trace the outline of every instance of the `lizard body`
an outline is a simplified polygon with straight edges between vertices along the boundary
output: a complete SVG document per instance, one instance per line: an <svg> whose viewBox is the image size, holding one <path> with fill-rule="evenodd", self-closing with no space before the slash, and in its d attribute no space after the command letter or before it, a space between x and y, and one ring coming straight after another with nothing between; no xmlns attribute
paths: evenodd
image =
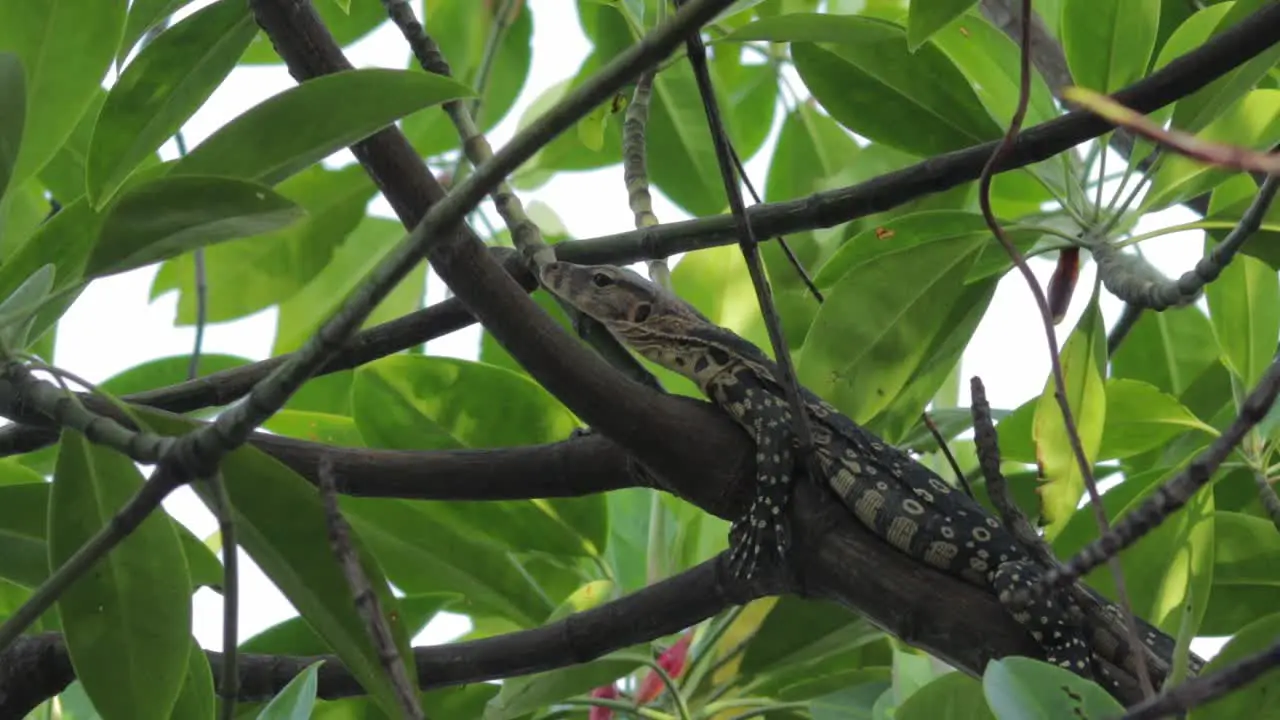
<svg viewBox="0 0 1280 720"><path fill-rule="evenodd" d="M1014 605L1013 592L1036 582L1043 570L1004 526L981 506L896 448L865 430L803 387L802 397L812 425L815 470L858 520L892 546L916 559L992 592L1043 648L1049 661L1092 679L1094 666L1078 610L1066 591L1047 594L1033 605ZM791 412L773 362L750 342L708 320L687 303L631 271L610 266L583 266L560 262L545 265L540 276L548 289L606 326L618 339L649 359L696 382L701 390L749 433L756 445L757 494L747 514L732 524L730 565L738 572L752 573L768 535L779 553L786 555L788 536L785 515L795 463ZM1144 643L1169 658L1173 646L1168 637L1146 624Z"/></svg>

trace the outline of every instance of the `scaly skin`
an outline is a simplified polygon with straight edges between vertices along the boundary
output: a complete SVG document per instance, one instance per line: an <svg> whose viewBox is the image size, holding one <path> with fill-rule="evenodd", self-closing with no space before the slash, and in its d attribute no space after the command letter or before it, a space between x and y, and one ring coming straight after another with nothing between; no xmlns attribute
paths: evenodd
<svg viewBox="0 0 1280 720"><path fill-rule="evenodd" d="M1092 679L1096 666L1077 609L1066 591L1047 595L1029 605L1012 604L1013 591L1034 584L1044 571L1001 523L970 497L956 491L936 474L862 428L809 391L801 389L813 432L815 470L859 521L897 549L925 563L992 592L1043 647L1049 661ZM692 380L751 436L757 447L757 495L747 514L732 525L730 563L736 573L752 575L769 536L777 553L784 558L788 547L786 512L795 465L792 415L774 363L751 343L706 319L695 308L631 271L610 266L583 266L558 261L542 268L542 283L552 292L600 322L622 342L649 359ZM1173 642L1147 624L1145 641L1158 652L1169 652Z"/></svg>

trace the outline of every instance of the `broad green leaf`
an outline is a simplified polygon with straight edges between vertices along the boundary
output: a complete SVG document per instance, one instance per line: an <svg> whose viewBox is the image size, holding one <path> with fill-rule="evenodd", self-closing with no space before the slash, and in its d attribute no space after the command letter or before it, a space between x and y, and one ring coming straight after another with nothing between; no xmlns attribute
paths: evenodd
<svg viewBox="0 0 1280 720"><path fill-rule="evenodd" d="M41 306L49 296L53 286L55 271L53 264L45 264L30 276L10 295L0 302L0 346L7 352L26 347L31 329Z"/></svg>
<svg viewBox="0 0 1280 720"><path fill-rule="evenodd" d="M1225 720L1245 717L1272 720L1278 716L1272 699L1280 687L1280 674L1269 672L1218 699L1195 708L1190 716L1194 720ZM1280 612L1261 617L1239 631L1204 668L1202 675L1210 675L1224 671L1245 658L1268 650L1273 647L1280 632Z"/></svg>
<svg viewBox="0 0 1280 720"><path fill-rule="evenodd" d="M814 720L879 720L880 716L874 715L874 706L878 699L892 692L891 684L887 678L883 680L872 680L860 683L814 700L808 704Z"/></svg>
<svg viewBox="0 0 1280 720"><path fill-rule="evenodd" d="M694 306L714 323L733 331L759 347L769 356L774 355L759 307L758 299L740 248L736 245L727 245L686 255L672 271L672 286L681 297ZM701 396L695 389L693 394Z"/></svg>
<svg viewBox="0 0 1280 720"><path fill-rule="evenodd" d="M536 627L551 611L554 606L510 552L496 543L479 539L466 528L458 528L459 522L444 504L380 498L342 498L342 509L385 568L389 579L399 588L409 594L455 593L465 598L451 608L466 614L505 618L520 627Z"/></svg>
<svg viewBox="0 0 1280 720"><path fill-rule="evenodd" d="M486 720L513 720L574 695L585 693L596 687L612 682L640 666L637 654L650 652L645 646L638 646L609 654L602 658L552 671L505 679L497 696L487 703L484 716Z"/></svg>
<svg viewBox="0 0 1280 720"><path fill-rule="evenodd" d="M191 359L189 355L180 355L167 357L155 358L118 373L99 384L100 390L118 396L141 393L177 384L187 380ZM198 377L246 365L252 362L245 358L232 355L211 353L201 354L196 372Z"/></svg>
<svg viewBox="0 0 1280 720"><path fill-rule="evenodd" d="M315 703L318 684L318 670L323 661L318 661L307 666L284 687L257 716L258 720L309 720L312 716L312 709Z"/></svg>
<svg viewBox="0 0 1280 720"><path fill-rule="evenodd" d="M703 105L691 67L688 63L679 63L666 68L655 76L647 133L648 168L651 182L681 208L694 216L715 214L722 211L728 203Z"/></svg>
<svg viewBox="0 0 1280 720"><path fill-rule="evenodd" d="M1096 460L1103 460L1128 457L1157 447L1188 430L1196 429L1217 436L1216 430L1197 418L1173 397L1146 383L1133 380L1111 378L1106 381L1106 414L1103 435Z"/></svg>
<svg viewBox="0 0 1280 720"><path fill-rule="evenodd" d="M139 162L156 152L208 98L230 72L258 29L244 0L221 0L190 16L161 34L130 63L110 90L97 122L89 150L87 174L88 193L97 208L101 208L121 186Z"/></svg>
<svg viewBox="0 0 1280 720"><path fill-rule="evenodd" d="M1063 0L1061 21L1061 39L1069 69L1076 84L1104 93L1112 93L1131 84L1145 75L1155 44L1159 23L1161 0L1129 0L1099 4L1090 0Z"/></svg>
<svg viewBox="0 0 1280 720"><path fill-rule="evenodd" d="M30 239L49 215L51 206L45 196L46 188L38 179L32 178L21 184L8 190L0 200L0 262L18 252ZM1 125L4 118L0 118Z"/></svg>
<svg viewBox="0 0 1280 720"><path fill-rule="evenodd" d="M1118 716L1125 710L1109 693L1096 684L1086 680L1068 670L1028 658L1010 657L990 662L985 669L982 682L984 694L995 717L1001 720L1072 720Z"/></svg>
<svg viewBox="0 0 1280 720"><path fill-rule="evenodd" d="M1206 290L1211 321L1221 354L1221 359L1246 388L1252 388L1259 380L1274 356L1280 331L1280 282L1275 271L1264 263L1249 256L1238 256Z"/></svg>
<svg viewBox="0 0 1280 720"><path fill-rule="evenodd" d="M1253 90L1226 109L1200 132L1196 136L1206 140L1221 142L1257 150L1267 150L1280 140L1280 90ZM1163 160L1154 175L1141 207L1146 210L1157 210L1199 195L1212 189L1231 177L1233 173L1181 155L1171 155Z"/></svg>
<svg viewBox="0 0 1280 720"><path fill-rule="evenodd" d="M129 536L61 595L57 603L67 649L77 676L103 718L168 718L184 682L190 652L191 584L188 567L172 521L162 512L151 513ZM131 459L110 449L92 444L74 431L63 432L49 507L49 566L61 567L82 545L105 528L145 482Z"/></svg>
<svg viewBox="0 0 1280 720"><path fill-rule="evenodd" d="M1112 373L1115 378L1128 378L1148 383L1165 393L1180 396L1202 372L1212 364L1218 355L1212 327L1203 311L1193 305L1157 313L1144 313L1111 359Z"/></svg>
<svg viewBox="0 0 1280 720"><path fill-rule="evenodd" d="M908 50L914 52L937 32L965 13L967 9L976 4L976 0L939 0L934 2L914 3L910 4L907 25Z"/></svg>
<svg viewBox="0 0 1280 720"><path fill-rule="evenodd" d="M958 368L962 356L993 298L998 284L998 278L993 277L964 285L939 326L948 330L935 335L922 360L897 396L872 420L872 425L885 439L897 444L914 428L921 426L920 414L934 401L934 415L937 411L936 395L943 384Z"/></svg>
<svg viewBox="0 0 1280 720"><path fill-rule="evenodd" d="M926 684L899 705L894 714L895 720L935 720L942 718L949 720L992 720L996 717L988 707L982 683L960 672L949 672Z"/></svg>
<svg viewBox="0 0 1280 720"><path fill-rule="evenodd" d="M253 559L387 713L398 707L365 625L353 604L351 591L329 544L327 526L316 488L282 464L253 447L245 446L225 456L221 464L225 488L231 500L239 544ZM412 656L396 600L391 593L380 566L366 549L363 528L356 526L352 535L352 544L372 588L378 598L400 652L413 677ZM158 431L169 435L191 431L193 421L175 416L139 409L140 418ZM208 506L211 492L205 482L191 486Z"/></svg>
<svg viewBox="0 0 1280 720"><path fill-rule="evenodd" d="M279 411L264 423L263 427L273 433L313 442L344 447L364 447L365 444L353 419L345 416L319 412L284 409Z"/></svg>
<svg viewBox="0 0 1280 720"><path fill-rule="evenodd" d="M426 29L437 42L444 57L448 59L453 77L461 82L475 87L480 66L495 28L495 9L501 7L455 1L439 2L434 0L427 6ZM510 109L528 77L532 54L533 14L528 6L522 3L515 7L515 17L504 29L501 42L492 55L492 62L482 96L477 124L483 132L492 129ZM458 132L446 114L438 108L428 108L409 115L403 122L403 130L421 156L431 156L460 147ZM385 11L375 2L375 8L385 16ZM362 12L357 2L357 13Z"/></svg>
<svg viewBox="0 0 1280 720"><path fill-rule="evenodd" d="M968 283L1006 270L1011 264L1002 247L992 241L990 230L980 214L953 210L935 210L897 216L864 231L852 237L821 266L813 279L820 288L832 288L852 268L880 255L902 251L932 243L963 239L980 240L980 249L966 278ZM1025 252L1039 236L1037 232L1007 231L1009 238Z"/></svg>
<svg viewBox="0 0 1280 720"><path fill-rule="evenodd" d="M376 190L367 173L356 163L340 169L331 170L318 165L307 168L277 185L275 191L304 208L307 214L302 220L276 232L234 240L205 249L205 273L207 281L207 320L213 323L245 316L286 300L304 287L331 262L335 250L364 219L367 205ZM151 293L153 299L168 290L180 290L177 322L194 326L196 319L194 255L185 254L165 262L153 282Z"/></svg>
<svg viewBox="0 0 1280 720"><path fill-rule="evenodd" d="M1107 408L1104 382L1106 335L1096 296L1060 350L1060 358L1067 399L1085 456L1091 464L1097 459L1103 434ZM1058 534L1072 515L1084 491L1084 479L1067 432L1060 405L1056 399L1055 380L1050 375L1036 404L1033 427L1037 459L1045 482L1040 489L1044 516L1049 525L1045 533L1051 538Z"/></svg>
<svg viewBox="0 0 1280 720"><path fill-rule="evenodd" d="M117 62L122 62L147 32L158 25L184 6L190 4L193 0L133 0L130 5L123 37L116 55Z"/></svg>
<svg viewBox="0 0 1280 720"><path fill-rule="evenodd" d="M364 284L368 275L394 249L405 239L406 232L399 222L367 216L336 249L330 262L304 287L281 304L272 356L296 351L341 307L352 291ZM422 266L409 273L379 305L378 309L404 302L398 295L408 295L419 304L424 292L425 274ZM402 312L388 313L375 311L363 326L369 327L408 313Z"/></svg>
<svg viewBox="0 0 1280 720"><path fill-rule="evenodd" d="M994 121L1003 128L1008 125L1018 104L1020 51L1016 43L976 12L971 11L961 20L941 28L931 37L931 42L946 55L967 78L974 92ZM1071 159L1066 153L1032 165L1022 172L999 175L993 187L993 196L999 196L1011 181L1028 173L1061 196L1068 196L1068 184L1077 181L1070 178ZM1049 88L1039 73L1033 73L1030 98L1023 126L1032 126L1055 118L1059 113ZM911 7L913 14L917 6L930 9L935 3L922 3Z"/></svg>
<svg viewBox="0 0 1280 720"><path fill-rule="evenodd" d="M1203 635L1233 635L1252 620L1274 611L1274 595L1280 584L1280 569L1274 561L1280 554L1280 535L1269 520L1240 513L1219 511L1214 514L1214 552L1213 587L1200 630ZM1255 498L1257 492L1250 476L1245 483Z"/></svg>
<svg viewBox="0 0 1280 720"><path fill-rule="evenodd" d="M10 178L10 184L20 183L40 170L69 136L97 93L112 60L124 28L127 0L60 0L56 2L0 2L0 52L14 53L20 58L25 72L25 121L21 145Z"/></svg>
<svg viewBox="0 0 1280 720"><path fill-rule="evenodd" d="M178 176L162 178L125 191L106 212L99 238L86 264L85 275L95 277L115 274L223 241L255 235L287 226L303 216L304 209L265 186L231 178Z"/></svg>
<svg viewBox="0 0 1280 720"><path fill-rule="evenodd" d="M45 482L44 477L11 461L0 463L0 577L33 589L46 579L49 569L47 544L49 498L52 484ZM217 557L182 525L175 525L186 558L193 590L201 585L220 586L222 579L222 566Z"/></svg>
<svg viewBox="0 0 1280 720"><path fill-rule="evenodd" d="M227 123L178 162L171 174L231 176L273 185L312 164L376 132L409 113L427 106L470 95L470 90L455 80L422 72L369 68L339 72L315 78L274 96Z"/></svg>
<svg viewBox="0 0 1280 720"><path fill-rule="evenodd" d="M797 371L802 383L837 407L856 422L864 423L886 407L897 395L924 361L936 335L950 330L942 326L962 289L980 239L962 237L877 255L845 272L826 298L801 351ZM901 282L902 277L912 277L911 283Z"/></svg>
<svg viewBox="0 0 1280 720"><path fill-rule="evenodd" d="M171 717L194 720L214 720L216 701L212 669L204 651L193 637L189 645L185 677L179 694L175 701Z"/></svg>
<svg viewBox="0 0 1280 720"><path fill-rule="evenodd" d="M760 20L729 35L728 40L766 40L792 43L791 52L799 73L812 94L835 119L858 134L920 156L933 155L999 137L1000 133L959 70L940 50L928 44L921 47L913 54L908 50L906 34L900 26L866 17L798 13Z"/></svg>
<svg viewBox="0 0 1280 720"><path fill-rule="evenodd" d="M251 653L300 656L321 655L330 652L327 644L307 623L304 617L296 616L268 628L241 643L239 647L242 652ZM421 631L422 627L448 603L460 597L453 594L441 593L430 595L414 595L401 598L400 607L407 635L411 637Z"/></svg>
<svg viewBox="0 0 1280 720"><path fill-rule="evenodd" d="M94 94L86 111L67 139L50 160L38 173L34 179L52 194L64 207L78 200L86 194L86 168L87 156L98 114L105 103L107 92L99 87ZM158 168L161 164L157 155L145 157L138 170Z"/></svg>
<svg viewBox="0 0 1280 720"><path fill-rule="evenodd" d="M1222 242L1235 227L1253 203L1259 191L1258 185L1250 175L1236 174L1213 190L1209 205L1209 212L1205 217L1205 221L1219 226L1208 229L1209 236L1216 242ZM1240 252L1263 261L1273 268L1280 269L1280 206L1272 203L1262 218L1259 228L1241 248Z"/></svg>
<svg viewBox="0 0 1280 720"><path fill-rule="evenodd" d="M1173 127L1195 133L1207 128L1224 112L1229 112L1240 98L1250 91L1280 60L1280 44L1272 47L1191 94L1179 100L1174 110L1172 121ZM1266 4L1270 0L1235 0L1221 17L1212 34L1217 35L1238 23Z"/></svg>
<svg viewBox="0 0 1280 720"><path fill-rule="evenodd" d="M28 588L36 588L47 578L49 570L48 551L46 541L49 487L42 477L36 476L32 482L0 486L0 578Z"/></svg>
<svg viewBox="0 0 1280 720"><path fill-rule="evenodd" d="M418 356L392 356L358 368L352 392L355 423L370 446L403 449L497 448L563 441L578 423L555 398L529 379L503 369L456 359ZM539 550L557 555L595 555L603 550L607 534L603 498L595 496L532 501L516 500L456 504L439 509L474 531L499 541L515 551ZM587 527L570 527L563 518L567 513L582 522L588 515L599 519Z"/></svg>
<svg viewBox="0 0 1280 720"><path fill-rule="evenodd" d="M9 182L17 164L22 143L26 105L26 80L21 58L17 54L10 52L0 52L0 107L7 109L0 117L0 194L4 194L9 188Z"/></svg>

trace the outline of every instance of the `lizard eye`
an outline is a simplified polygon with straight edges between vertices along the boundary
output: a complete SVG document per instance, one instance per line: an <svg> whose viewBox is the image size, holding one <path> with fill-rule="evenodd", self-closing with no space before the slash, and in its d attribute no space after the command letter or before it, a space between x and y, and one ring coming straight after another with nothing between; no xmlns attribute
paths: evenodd
<svg viewBox="0 0 1280 720"><path fill-rule="evenodd" d="M632 321L636 323L643 323L651 314L652 306L647 303L638 305L634 310L633 313Z"/></svg>
<svg viewBox="0 0 1280 720"><path fill-rule="evenodd" d="M613 280L608 274L598 272L593 274L592 281L596 287L606 287L613 284Z"/></svg>

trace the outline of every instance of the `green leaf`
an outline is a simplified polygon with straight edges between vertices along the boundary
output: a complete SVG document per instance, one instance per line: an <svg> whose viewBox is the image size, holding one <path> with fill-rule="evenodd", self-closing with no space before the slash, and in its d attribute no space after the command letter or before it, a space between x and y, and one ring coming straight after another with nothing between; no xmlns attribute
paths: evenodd
<svg viewBox="0 0 1280 720"><path fill-rule="evenodd" d="M647 132L648 167L651 182L686 212L696 216L719 213L726 207L727 201L703 105L691 67L688 63L678 63L656 74Z"/></svg>
<svg viewBox="0 0 1280 720"><path fill-rule="evenodd" d="M200 10L161 34L130 62L109 92L95 128L88 155L87 180L88 193L96 207L102 207L120 187L140 161L156 152L208 98L230 72L258 29L245 0L222 0Z"/></svg>
<svg viewBox="0 0 1280 720"><path fill-rule="evenodd" d="M318 684L318 670L323 661L317 661L307 666L284 687L257 716L258 720L309 720L312 715L312 709L315 703Z"/></svg>
<svg viewBox="0 0 1280 720"><path fill-rule="evenodd" d="M52 290L55 272L53 265L47 264L42 266L0 303L0 345L7 353L19 348L26 347L36 314Z"/></svg>
<svg viewBox="0 0 1280 720"><path fill-rule="evenodd" d="M370 446L406 449L494 448L562 441L579 423L554 397L529 379L506 370L469 361L425 356L392 356L364 365L356 371L352 393L355 422ZM608 532L603 498L597 496L533 501L520 500L453 504L446 511L475 531L499 541L516 551L539 550L557 555L595 555L603 551ZM561 519L567 513L584 523L589 516L599 519L580 534Z"/></svg>
<svg viewBox="0 0 1280 720"><path fill-rule="evenodd" d="M1111 360L1113 377L1128 378L1148 383L1165 393L1179 397L1202 372L1214 362L1218 355L1212 327L1204 312L1194 305L1155 313L1143 313Z"/></svg>
<svg viewBox="0 0 1280 720"><path fill-rule="evenodd" d="M99 389L106 393L119 396L150 391L187 381L190 364L190 355L179 355L152 359L120 372L99 384ZM199 359L197 377L248 365L252 361L238 356L214 353L206 354L202 353Z"/></svg>
<svg viewBox="0 0 1280 720"><path fill-rule="evenodd" d="M1105 328L1099 311L1096 294L1083 316L1062 347L1060 357L1067 399L1085 456L1091 464L1097 459L1102 439L1107 411L1105 387L1103 383L1106 341ZM1050 376L1036 405L1033 429L1037 459L1045 481L1040 488L1044 516L1049 525L1045 533L1051 538L1059 533L1073 514L1084 491L1084 479L1068 435L1056 393L1054 378Z"/></svg>
<svg viewBox="0 0 1280 720"><path fill-rule="evenodd" d="M33 179L47 189L65 207L86 195L86 164L88 151L98 114L105 103L106 91L100 88L94 94L86 111L67 139L50 160ZM157 155L145 159L139 170L161 166ZM47 202L42 202L46 207L46 212L40 216L42 220L47 212Z"/></svg>
<svg viewBox="0 0 1280 720"><path fill-rule="evenodd" d="M404 240L406 233L402 225L394 221L367 216L335 251L331 261L304 287L280 305L273 356L296 351L340 308L351 292L367 281L367 276L393 250ZM408 291L418 300L423 296L425 279L424 267L420 266L408 274L396 287ZM379 308L398 301L394 291L379 304ZM381 319L371 316L363 326L368 327L381 323Z"/></svg>
<svg viewBox="0 0 1280 720"><path fill-rule="evenodd" d="M894 720L994 720L995 716L988 707L984 692L983 684L959 672L949 672L924 685L898 706L894 714Z"/></svg>
<svg viewBox="0 0 1280 720"><path fill-rule="evenodd" d="M891 683L887 679L862 682L810 702L810 710L814 720L878 720L882 716L877 716L874 711L875 704L879 698L892 694Z"/></svg>
<svg viewBox="0 0 1280 720"><path fill-rule="evenodd" d="M1203 635L1233 635L1250 622L1273 611L1275 591L1280 585L1280 568L1273 560L1280 555L1280 535L1269 520L1240 513L1219 511L1214 514L1213 587L1200 630ZM1256 491L1252 478L1247 478L1246 488L1256 497Z"/></svg>
<svg viewBox="0 0 1280 720"><path fill-rule="evenodd" d="M1197 429L1214 436L1218 434L1215 429L1197 418L1173 397L1146 383L1133 380L1111 378L1106 381L1106 408L1104 429L1096 461L1129 457L1157 447L1190 429Z"/></svg>
<svg viewBox="0 0 1280 720"><path fill-rule="evenodd" d="M1118 716L1125 710L1112 696L1095 683L1086 680L1068 670L1028 658L1010 657L988 663L983 675L983 690L992 711L999 720L1072 720Z"/></svg>
<svg viewBox="0 0 1280 720"><path fill-rule="evenodd" d="M188 652L185 678L170 717L194 720L214 720L216 700L211 666L203 650L193 637Z"/></svg>
<svg viewBox="0 0 1280 720"><path fill-rule="evenodd" d="M311 79L257 105L220 128L176 164L171 174L231 176L273 185L312 164L372 134L414 110L470 95L469 88L451 79L422 72L369 68L334 73Z"/></svg>
<svg viewBox="0 0 1280 720"><path fill-rule="evenodd" d="M907 35L909 51L914 52L937 32L962 15L971 7L976 4L976 0L940 0L933 2L910 4L907 25Z"/></svg>
<svg viewBox="0 0 1280 720"><path fill-rule="evenodd" d="M1222 242L1240 221L1258 194L1258 184L1247 174L1237 174L1221 184L1212 193L1207 214L1204 220L1221 226L1208 229L1209 236L1216 242ZM1263 261L1273 268L1280 269L1280 206L1272 203L1263 217L1259 228L1241 248L1240 252Z"/></svg>
<svg viewBox="0 0 1280 720"><path fill-rule="evenodd" d="M398 705L362 619L354 607L350 589L329 545L327 526L316 488L279 462L248 445L226 455L221 464L226 491L230 497L240 545L329 646L385 711L391 714ZM411 676L415 672L396 598L392 595L380 566L366 549L362 528L354 527L352 545L381 607ZM170 434L189 432L195 424L189 419L138 409L141 419L159 432ZM205 482L191 486L208 506L210 490Z"/></svg>
<svg viewBox="0 0 1280 720"><path fill-rule="evenodd" d="M818 102L840 123L864 137L925 157L1000 137L1000 132L959 70L939 49L924 44L913 55L908 49L905 30L888 22L860 16L798 13L760 20L729 35L728 40L766 40L792 43L791 51L799 74Z"/></svg>
<svg viewBox="0 0 1280 720"><path fill-rule="evenodd" d="M21 57L11 52L0 52L0 107L6 108L6 112L0 115L0 195L8 191L9 183L17 164L22 142L24 128L23 123L26 110L26 82Z"/></svg>
<svg viewBox="0 0 1280 720"><path fill-rule="evenodd" d="M1090 0L1063 0L1061 21L1061 39L1069 69L1076 84L1104 93L1110 93L1127 86L1145 75L1155 45L1161 9L1161 0L1136 0L1099 4Z"/></svg>
<svg viewBox="0 0 1280 720"><path fill-rule="evenodd" d="M364 219L367 205L376 190L364 169L356 163L338 170L330 170L318 165L308 168L277 185L275 191L306 209L306 215L301 221L275 232L235 240L207 248L205 252L205 276L207 280L207 321L218 322L239 318L285 301L307 285L330 263L337 248ZM184 254L163 264L152 285L152 300L172 288L179 290L178 324L194 325L196 320L195 272L193 254Z"/></svg>
<svg viewBox="0 0 1280 720"><path fill-rule="evenodd" d="M195 249L232 239L254 235L287 226L303 216L304 211L290 200L259 184L230 178L181 176L162 178L128 190L107 211L98 241L86 264L85 274L90 277L110 275L145 265Z"/></svg>
<svg viewBox="0 0 1280 720"><path fill-rule="evenodd" d="M1219 699L1195 708L1192 716L1197 720L1224 720L1247 717L1271 720L1276 717L1275 708L1272 698L1280 688L1280 674L1270 671L1259 678L1236 689ZM1267 650L1272 647L1280 633L1280 612L1257 619L1245 627L1231 639L1205 667L1202 674L1209 675L1223 671L1247 657Z"/></svg>
<svg viewBox="0 0 1280 720"><path fill-rule="evenodd" d="M1251 257L1238 256L1206 290L1211 322L1218 341L1222 361L1247 389L1254 387L1272 360L1280 333L1280 282L1275 271L1264 263Z"/></svg>
<svg viewBox="0 0 1280 720"><path fill-rule="evenodd" d="M1280 44L1272 47L1193 93L1179 100L1174 110L1172 122L1173 127L1195 133L1206 128L1225 111L1229 112L1240 98L1250 91L1280 60ZM1264 6L1270 0L1236 0L1221 18L1213 31L1213 36L1220 34Z"/></svg>
<svg viewBox="0 0 1280 720"><path fill-rule="evenodd" d="M0 2L0 52L12 52L21 59L26 79L26 114L21 146L10 179L10 185L22 182L40 170L67 139L99 90L123 33L127 0L60 0L56 2Z"/></svg>
<svg viewBox="0 0 1280 720"><path fill-rule="evenodd" d="M975 253L982 241L968 236L876 255L845 272L826 298L801 351L797 369L801 382L836 406L856 422L864 423L885 408L900 392L927 356L936 335L950 330L942 326L956 297L961 293ZM902 277L912 277L911 283L901 282Z"/></svg>
<svg viewBox="0 0 1280 720"><path fill-rule="evenodd" d="M650 652L643 646L636 646L625 650L615 652L596 660L552 671L505 679L499 692L487 705L484 716L485 720L509 720L520 717L574 695L585 693L596 687L613 682L641 665L635 654Z"/></svg>
<svg viewBox="0 0 1280 720"><path fill-rule="evenodd" d="M140 524L129 536L61 595L57 604L70 660L94 705L105 718L168 719L184 681L190 653L191 583L187 564L172 521L162 512L155 512ZM109 525L113 517L143 485L143 478L134 463L122 454L90 443L76 432L64 431L50 499L49 560L51 568L61 566L88 540Z"/></svg>
<svg viewBox="0 0 1280 720"><path fill-rule="evenodd" d="M1254 90L1231 105L1197 134L1198 138L1264 151L1280 141L1280 90ZM1181 155L1171 155L1164 159L1154 174L1149 190L1140 207L1147 211L1161 209L1207 192L1231 177L1233 173Z"/></svg>
<svg viewBox="0 0 1280 720"><path fill-rule="evenodd" d="M130 5L125 27L123 38L118 49L116 58L117 62L123 62L127 56L147 31L157 26L176 11L188 4L193 0L133 0Z"/></svg>
<svg viewBox="0 0 1280 720"><path fill-rule="evenodd" d="M39 475L31 482L0 486L0 578L28 588L36 588L47 578L49 570L48 553L46 540L49 486Z"/></svg>

